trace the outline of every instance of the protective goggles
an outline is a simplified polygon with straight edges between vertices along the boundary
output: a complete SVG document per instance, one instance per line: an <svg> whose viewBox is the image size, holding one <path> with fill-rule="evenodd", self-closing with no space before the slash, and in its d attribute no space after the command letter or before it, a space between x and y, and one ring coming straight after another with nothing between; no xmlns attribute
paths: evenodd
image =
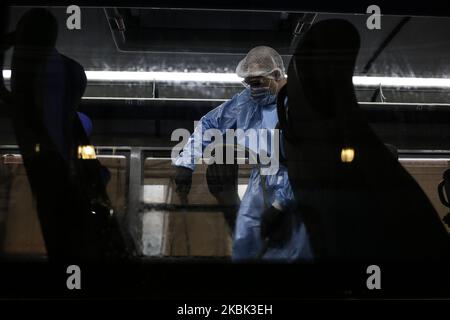
<svg viewBox="0 0 450 320"><path fill-rule="evenodd" d="M248 77L250 78L245 78L242 82L245 87L259 88L260 87L267 87L269 86L271 81L274 80L272 77Z"/></svg>

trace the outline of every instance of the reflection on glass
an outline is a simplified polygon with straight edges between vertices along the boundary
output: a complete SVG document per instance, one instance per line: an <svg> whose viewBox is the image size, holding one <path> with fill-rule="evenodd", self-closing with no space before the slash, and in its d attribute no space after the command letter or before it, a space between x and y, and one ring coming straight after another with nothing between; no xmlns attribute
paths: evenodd
<svg viewBox="0 0 450 320"><path fill-rule="evenodd" d="M355 154L355 152L353 148L343 148L341 152L341 161L345 163L349 163L353 161Z"/></svg>
<svg viewBox="0 0 450 320"><path fill-rule="evenodd" d="M79 146L78 149L78 155L79 159L84 159L82 160L91 159L96 159L96 155L94 146L90 145L86 145L88 146Z"/></svg>

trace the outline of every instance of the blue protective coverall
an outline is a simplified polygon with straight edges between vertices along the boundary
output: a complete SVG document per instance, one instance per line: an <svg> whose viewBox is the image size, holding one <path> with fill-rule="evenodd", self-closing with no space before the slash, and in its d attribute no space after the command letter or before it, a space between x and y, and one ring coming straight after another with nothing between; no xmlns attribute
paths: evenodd
<svg viewBox="0 0 450 320"><path fill-rule="evenodd" d="M261 180L260 168L256 167L252 170L249 180L248 186L244 195L238 212L233 242L232 259L237 260L253 259L260 254L264 244L260 236L260 223L262 214L266 207L275 203L283 208L283 214L292 214L295 205L294 196L288 178L287 168L280 164L276 170ZM173 165L187 167L194 170L196 160L202 157L202 152L211 141L201 140L201 143L194 143L195 139L200 139L204 132L209 129L219 129L223 135L229 129L274 129L278 121L275 95L269 95L263 99L257 101L251 97L249 87L211 111L201 118L201 126L197 125L196 129L177 158L173 159ZM311 260L313 256L308 237L304 224L297 220L291 239L284 246L277 248L269 248L261 258L271 260L295 261L302 260ZM262 150L254 150L254 146L248 144L248 140L238 140L237 143L255 152ZM270 138L266 148L270 156ZM265 179L266 187L263 191L262 183ZM260 140L257 145L262 145Z"/></svg>

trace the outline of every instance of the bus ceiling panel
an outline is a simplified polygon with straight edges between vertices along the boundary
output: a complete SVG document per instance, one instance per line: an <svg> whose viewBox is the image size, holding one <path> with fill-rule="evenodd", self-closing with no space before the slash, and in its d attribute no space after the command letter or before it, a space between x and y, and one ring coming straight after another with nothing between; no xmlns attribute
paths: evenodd
<svg viewBox="0 0 450 320"><path fill-rule="evenodd" d="M174 52L224 54L245 54L254 46L265 44L271 46L281 54L290 54L290 45L292 37L305 15L282 12L241 12L227 11L146 9L134 10L122 8L105 9L105 10L116 45L119 51L132 52L146 51L155 52Z"/></svg>
<svg viewBox="0 0 450 320"><path fill-rule="evenodd" d="M366 27L367 15L353 15L319 14L316 21L338 18L347 20L357 28L360 35L360 49L356 63L355 75L385 76L398 77L448 78L450 73L450 41L448 35L450 28L450 18L442 17L418 17L396 16L382 16L380 30L371 30ZM410 18L397 31L372 63L369 70L364 70L370 60L377 50L405 18Z"/></svg>
<svg viewBox="0 0 450 320"><path fill-rule="evenodd" d="M361 35L361 49L356 63L355 74L361 74L374 53L405 16L382 16L381 30L369 30L366 26L367 16L363 11L359 14L321 13L316 16L312 13L274 11L270 12L250 11L237 12L229 10L220 11L141 8L103 8L99 3L97 7L82 7L82 23L81 30L68 30L66 26L66 7L61 6L50 8L58 20L59 32L57 47L60 52L67 55L81 63L87 71L96 70L121 71L141 71L233 73L239 61L252 46L262 44L271 45L282 53L285 64L289 63L290 45L300 38L295 32L308 30L302 27L313 21L335 18L345 19L353 23ZM395 36L374 61L367 75L373 76L418 77L449 77L450 69L450 42L446 33L450 28L450 18L422 17L413 17ZM19 19L29 7L12 7L10 11L10 21L9 30L13 30ZM118 31L116 20L119 16L124 21L125 31ZM9 69L10 49L5 64L5 69Z"/></svg>
<svg viewBox="0 0 450 320"><path fill-rule="evenodd" d="M161 8L166 9L181 8L190 10L195 9L235 10L238 11L280 11L303 12L324 12L358 14L365 13L368 7L374 4L372 0L318 1L266 0L251 1L231 0L193 0L189 1L181 0L98 0L94 1L90 0L79 0L75 3L80 6L101 7L124 7L147 8ZM430 3L425 1L412 3L408 0L399 0L395 1L385 0L378 0L375 4L379 6L383 14L388 15L406 15L429 16L450 16L450 6L448 2L443 1ZM39 3L43 6L68 6L73 4L73 1L65 0L46 0ZM25 0L8 0L9 5L18 5L25 6L36 5L35 1Z"/></svg>

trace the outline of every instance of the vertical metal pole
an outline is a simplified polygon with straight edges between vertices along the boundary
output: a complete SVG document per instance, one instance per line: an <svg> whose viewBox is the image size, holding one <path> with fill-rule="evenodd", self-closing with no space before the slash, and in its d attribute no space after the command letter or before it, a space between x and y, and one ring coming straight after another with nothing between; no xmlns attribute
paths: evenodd
<svg viewBox="0 0 450 320"><path fill-rule="evenodd" d="M142 214L140 211L140 205L142 201L142 192L143 188L142 184L143 180L142 159L142 150L137 147L132 147L130 152L129 179L128 200L126 224L134 241L138 256L142 254Z"/></svg>

